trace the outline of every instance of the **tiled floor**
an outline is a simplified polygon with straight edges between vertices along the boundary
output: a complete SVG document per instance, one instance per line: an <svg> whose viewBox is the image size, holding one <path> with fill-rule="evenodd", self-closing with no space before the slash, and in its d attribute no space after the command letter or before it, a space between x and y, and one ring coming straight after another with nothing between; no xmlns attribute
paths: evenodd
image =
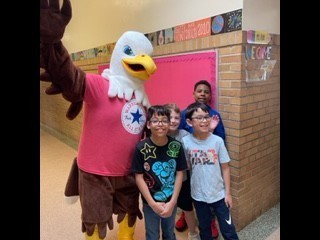
<svg viewBox="0 0 320 240"><path fill-rule="evenodd" d="M64 189L71 165L73 159L78 152L68 145L74 146L74 144L63 139L63 142L58 139L62 137L56 133L54 137L46 131L41 129L40 132L40 240L55 240L59 239L68 240L85 240L84 235L81 231L81 214L79 201L72 205L65 204L64 196ZM240 240L276 240L280 239L280 203L239 232L239 236ZM144 221L138 221L135 233L135 240L144 240ZM117 223L112 231L108 231L108 240L117 240ZM177 240L187 240L187 230L181 233L176 231ZM69 145L65 144L66 141ZM223 239L221 236L219 239Z"/></svg>

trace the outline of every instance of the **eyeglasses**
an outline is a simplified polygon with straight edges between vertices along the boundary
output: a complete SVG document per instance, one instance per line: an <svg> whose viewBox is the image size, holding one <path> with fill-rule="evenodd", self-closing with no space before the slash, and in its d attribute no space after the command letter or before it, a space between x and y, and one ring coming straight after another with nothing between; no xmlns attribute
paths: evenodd
<svg viewBox="0 0 320 240"><path fill-rule="evenodd" d="M193 119L197 119L195 120L203 122L205 120L207 121L212 117L208 116L197 116L195 117L190 118Z"/></svg>
<svg viewBox="0 0 320 240"><path fill-rule="evenodd" d="M164 125L168 125L169 124L169 120L163 119L165 120L151 119L150 122L154 125L159 125L161 123Z"/></svg>

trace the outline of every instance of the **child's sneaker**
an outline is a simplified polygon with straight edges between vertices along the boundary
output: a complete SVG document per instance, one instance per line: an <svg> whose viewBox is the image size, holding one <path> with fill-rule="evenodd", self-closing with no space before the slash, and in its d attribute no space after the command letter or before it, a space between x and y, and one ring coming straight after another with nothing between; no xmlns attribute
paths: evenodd
<svg viewBox="0 0 320 240"><path fill-rule="evenodd" d="M188 233L188 240L200 240L200 237L198 233L193 233L192 235L189 231Z"/></svg>
<svg viewBox="0 0 320 240"><path fill-rule="evenodd" d="M218 238L219 234L219 233L216 223L215 218L213 218L211 224L212 235L214 239Z"/></svg>
<svg viewBox="0 0 320 240"><path fill-rule="evenodd" d="M185 219L184 212L182 212L180 217L177 221L175 225L176 230L180 232L184 231L187 227L188 227Z"/></svg>

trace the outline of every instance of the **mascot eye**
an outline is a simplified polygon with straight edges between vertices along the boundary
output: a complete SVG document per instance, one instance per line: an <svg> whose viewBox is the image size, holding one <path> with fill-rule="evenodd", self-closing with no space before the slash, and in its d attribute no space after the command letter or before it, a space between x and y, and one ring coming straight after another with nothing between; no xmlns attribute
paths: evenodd
<svg viewBox="0 0 320 240"><path fill-rule="evenodd" d="M131 56L134 56L134 54L130 46L126 45L124 48L124 53Z"/></svg>

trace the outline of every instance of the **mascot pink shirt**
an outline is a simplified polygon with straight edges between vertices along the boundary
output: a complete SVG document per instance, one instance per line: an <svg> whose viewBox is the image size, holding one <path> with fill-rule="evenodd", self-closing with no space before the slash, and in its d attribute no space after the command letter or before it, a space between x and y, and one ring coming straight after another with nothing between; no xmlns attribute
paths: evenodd
<svg viewBox="0 0 320 240"><path fill-rule="evenodd" d="M111 57L109 69L104 70L102 74L87 74L72 63L69 54L61 42L65 29L71 18L72 14L70 0L63 0L63 4L60 10L59 0L40 0L40 67L45 70L39 78L43 81L47 81L52 84L46 90L47 95L60 94L71 103L66 116L71 120L75 118L83 108L83 124L78 154L73 163L66 186L65 194L72 203L79 197L82 211L82 229L87 240L103 240L107 234L107 226L113 230L113 222L112 215L116 213L119 226L118 239L133 239L136 217L143 218L139 207L139 191L135 183L135 179L130 171L134 148L140 140L146 121L146 110L150 104L144 88L144 83L156 70L156 66L151 57L153 50L151 43L142 33L131 31L126 32L118 39Z"/></svg>

